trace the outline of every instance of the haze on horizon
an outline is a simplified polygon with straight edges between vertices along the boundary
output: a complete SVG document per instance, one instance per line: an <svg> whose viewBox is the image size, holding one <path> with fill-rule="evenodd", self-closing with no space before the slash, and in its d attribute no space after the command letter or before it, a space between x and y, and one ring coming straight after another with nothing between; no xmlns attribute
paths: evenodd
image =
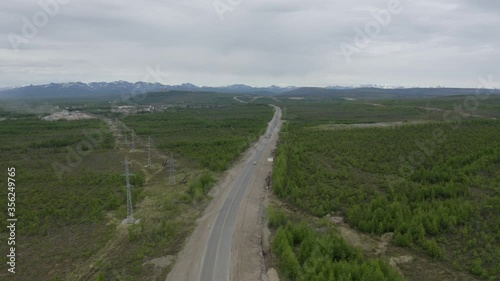
<svg viewBox="0 0 500 281"><path fill-rule="evenodd" d="M186 0L182 1L166 0L125 1L85 0L4 0L0 4L0 87L57 82L83 81L82 82L119 80L157 82L170 85L188 82L198 85L217 86L242 83L254 86L315 86L372 84L421 87L442 85L452 87L475 87L479 76L492 76L494 81L500 81L500 36L500 2L492 0L469 1L465 0L360 0L355 2L322 0L301 1L297 0ZM383 15L390 5L397 6L397 12L378 22L379 28L359 50L347 60L341 46L355 46L355 38L377 19L375 14ZM152 69L168 74L159 81L150 75ZM495 87L500 87L500 82L495 82Z"/></svg>

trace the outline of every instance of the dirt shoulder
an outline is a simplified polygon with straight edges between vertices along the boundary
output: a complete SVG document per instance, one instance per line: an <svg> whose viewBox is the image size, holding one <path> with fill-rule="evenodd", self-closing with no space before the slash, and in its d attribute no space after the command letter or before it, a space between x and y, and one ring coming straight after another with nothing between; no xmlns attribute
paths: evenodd
<svg viewBox="0 0 500 281"><path fill-rule="evenodd" d="M269 144L263 152L263 156L254 174L242 202L241 208L238 214L237 221L233 238L233 244L231 260L231 280L246 281L267 280L265 275L266 269L262 249L262 233L264 221L264 213L268 195L266 178L272 174L273 164L267 160L273 157L272 152L276 149L278 138L278 133L281 127L281 114L280 114L274 131L269 140Z"/></svg>
<svg viewBox="0 0 500 281"><path fill-rule="evenodd" d="M261 142L263 136L257 143L247 150L235 165L223 175L221 179L211 191L210 194L213 198L206 210L201 218L197 220L197 226L191 235L186 241L182 251L179 253L174 266L167 277L166 281L188 281L199 280L202 269L204 252L210 236L210 231L216 220L218 214L230 192L232 184L243 169L246 163ZM244 203L248 200L248 190L244 197L242 208L247 210L252 214L256 213L256 219L258 216L260 206L257 202L257 208L248 206ZM241 249L241 242L236 242L233 246L232 258L238 255L239 251L233 249ZM258 232L260 229L254 221L254 231ZM239 233L240 225L238 221L235 232ZM259 249L260 240L257 240L255 247ZM252 180L252 186L249 190L253 190L255 185ZM247 279L250 280L260 280L258 279ZM256 173L260 175L260 170ZM239 222L242 218L238 217ZM241 208L239 213L242 213Z"/></svg>

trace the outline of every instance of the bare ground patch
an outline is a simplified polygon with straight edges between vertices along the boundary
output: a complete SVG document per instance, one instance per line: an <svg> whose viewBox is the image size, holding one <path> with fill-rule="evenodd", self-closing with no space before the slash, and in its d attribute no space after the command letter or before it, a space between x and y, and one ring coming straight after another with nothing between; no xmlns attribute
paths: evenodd
<svg viewBox="0 0 500 281"><path fill-rule="evenodd" d="M379 237L374 235L362 233L357 230L352 228L337 216L328 217L332 223L336 224L342 237L352 245L361 248L366 256L379 257L386 259L392 267L399 271L402 276L407 280L411 280L420 281L424 280L429 281L461 281L478 280L468 274L461 272L457 272L448 264L441 260L437 260L425 255L420 254L413 250L395 246L390 243L394 233L385 233Z"/></svg>

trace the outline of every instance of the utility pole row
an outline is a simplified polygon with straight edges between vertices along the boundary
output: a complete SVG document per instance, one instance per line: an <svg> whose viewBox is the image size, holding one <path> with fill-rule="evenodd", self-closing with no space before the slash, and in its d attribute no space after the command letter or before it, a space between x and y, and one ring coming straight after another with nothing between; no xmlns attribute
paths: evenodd
<svg viewBox="0 0 500 281"><path fill-rule="evenodd" d="M126 222L129 223L134 223L135 221L133 214L133 208L131 190L130 178L131 174L130 175L128 158L126 156L125 163L125 173L127 189L127 215Z"/></svg>

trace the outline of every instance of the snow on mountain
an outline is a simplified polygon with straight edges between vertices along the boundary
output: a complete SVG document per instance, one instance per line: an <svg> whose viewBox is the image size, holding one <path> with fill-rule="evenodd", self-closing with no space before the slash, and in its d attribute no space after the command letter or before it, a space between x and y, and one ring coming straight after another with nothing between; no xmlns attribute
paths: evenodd
<svg viewBox="0 0 500 281"><path fill-rule="evenodd" d="M95 96L133 94L162 91L192 91L215 92L245 94L281 94L292 91L303 89L304 87L287 86L287 87L274 85L267 87L255 87L243 84L236 84L218 87L206 86L199 86L189 83L185 83L178 85L166 85L158 83L145 82L141 81L133 83L126 81L121 80L110 82L91 82L87 83L81 82L53 83L42 85L31 85L22 87L0 88L1 96L20 97L43 97L47 96L56 97L80 95ZM347 90L363 88L385 89L390 90L410 89L400 86L372 84L364 84L357 86L346 86L334 85L321 88L319 87L305 87L305 89L330 90ZM441 85L434 89L444 88Z"/></svg>
<svg viewBox="0 0 500 281"><path fill-rule="evenodd" d="M370 84L369 84L363 84L365 85L361 85L358 87L353 87L356 88L368 88L385 89L402 89L406 88L402 86L386 85Z"/></svg>
<svg viewBox="0 0 500 281"><path fill-rule="evenodd" d="M235 93L246 93L265 94L282 93L296 88L294 87L288 87L284 88L275 86L267 87L254 87L242 84L237 84L220 87L212 87L204 86L200 87L190 83L186 83L179 85L164 85L159 83L143 82L141 81L133 83L121 80L110 82L95 82L85 83L81 82L53 83L42 85L32 85L25 87L19 87L2 91L2 96L19 97L56 97L82 95L97 95L97 96L112 95L133 94L160 91L168 91L172 90L181 91L199 91L212 92Z"/></svg>

